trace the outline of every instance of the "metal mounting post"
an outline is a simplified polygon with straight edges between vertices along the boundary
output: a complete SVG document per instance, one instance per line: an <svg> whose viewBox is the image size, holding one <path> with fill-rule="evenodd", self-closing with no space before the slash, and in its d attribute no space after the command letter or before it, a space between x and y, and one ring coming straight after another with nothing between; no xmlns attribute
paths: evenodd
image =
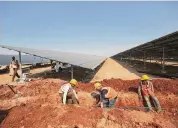
<svg viewBox="0 0 178 128"><path fill-rule="evenodd" d="M164 74L165 70L165 50L163 46L163 50L162 63L162 71Z"/></svg>
<svg viewBox="0 0 178 128"><path fill-rule="evenodd" d="M73 79L73 65L71 65L71 79Z"/></svg>
<svg viewBox="0 0 178 128"><path fill-rule="evenodd" d="M146 58L145 58L146 56L146 52L144 50L144 56L143 60L144 64L144 70L146 67L146 61L145 63Z"/></svg>
<svg viewBox="0 0 178 128"><path fill-rule="evenodd" d="M21 52L19 52L19 63L20 75L22 78L22 61L21 56Z"/></svg>

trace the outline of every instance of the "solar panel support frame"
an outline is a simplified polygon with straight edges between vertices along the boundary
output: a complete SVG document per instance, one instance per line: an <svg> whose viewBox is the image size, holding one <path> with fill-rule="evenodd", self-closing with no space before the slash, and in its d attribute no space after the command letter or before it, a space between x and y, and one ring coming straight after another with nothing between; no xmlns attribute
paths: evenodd
<svg viewBox="0 0 178 128"><path fill-rule="evenodd" d="M73 70L73 65L71 65L71 79L75 78L74 77Z"/></svg>
<svg viewBox="0 0 178 128"><path fill-rule="evenodd" d="M20 77L22 77L22 61L21 52L19 50L19 65L20 73Z"/></svg>

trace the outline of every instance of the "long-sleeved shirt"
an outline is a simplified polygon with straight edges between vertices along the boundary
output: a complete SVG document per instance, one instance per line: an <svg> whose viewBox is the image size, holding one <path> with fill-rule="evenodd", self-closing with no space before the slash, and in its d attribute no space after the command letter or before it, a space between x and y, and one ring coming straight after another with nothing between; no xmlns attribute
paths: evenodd
<svg viewBox="0 0 178 128"><path fill-rule="evenodd" d="M71 83L66 83L68 84L64 84L61 88L60 91L62 91L63 95L63 103L66 104L67 93L71 90L70 89L72 90L77 100L78 98L78 97L75 90L73 88L70 84Z"/></svg>

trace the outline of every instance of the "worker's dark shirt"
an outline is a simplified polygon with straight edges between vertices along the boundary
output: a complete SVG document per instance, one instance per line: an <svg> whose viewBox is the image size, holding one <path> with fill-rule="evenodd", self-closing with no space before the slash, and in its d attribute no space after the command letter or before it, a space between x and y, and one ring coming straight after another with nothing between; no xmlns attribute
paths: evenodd
<svg viewBox="0 0 178 128"><path fill-rule="evenodd" d="M108 90L106 89L102 89L104 90L100 91L100 101L103 102L105 100L110 100L104 96L108 93Z"/></svg>

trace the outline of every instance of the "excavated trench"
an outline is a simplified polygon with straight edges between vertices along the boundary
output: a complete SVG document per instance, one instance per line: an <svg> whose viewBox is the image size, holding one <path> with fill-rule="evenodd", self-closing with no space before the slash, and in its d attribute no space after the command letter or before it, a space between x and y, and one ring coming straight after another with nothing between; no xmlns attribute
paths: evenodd
<svg viewBox="0 0 178 128"><path fill-rule="evenodd" d="M144 110L131 108L137 106L143 106L143 103L138 100L138 96L136 92L139 80L125 80L117 79L103 80L102 82L104 86L109 86L114 88L119 94L119 98L114 109L108 110L103 110L99 108L93 108L92 105L94 101L89 94L94 90L92 83L80 83L77 89L80 101L80 106L67 105L62 105L58 93L60 87L65 81L58 80L54 79L45 79L43 80L38 80L30 82L27 86L20 86L13 89L20 91L21 95L20 97L14 97L14 94L6 87L0 87L0 106L1 110L11 109L6 117L1 124L2 128L12 127L15 128L57 128L72 128L76 127L83 128L129 128L137 127L144 128L174 128L178 127L178 108L177 110L178 102L178 80L160 79L153 80L156 95L160 101L161 105L166 109L159 113L153 112L145 112Z"/></svg>

